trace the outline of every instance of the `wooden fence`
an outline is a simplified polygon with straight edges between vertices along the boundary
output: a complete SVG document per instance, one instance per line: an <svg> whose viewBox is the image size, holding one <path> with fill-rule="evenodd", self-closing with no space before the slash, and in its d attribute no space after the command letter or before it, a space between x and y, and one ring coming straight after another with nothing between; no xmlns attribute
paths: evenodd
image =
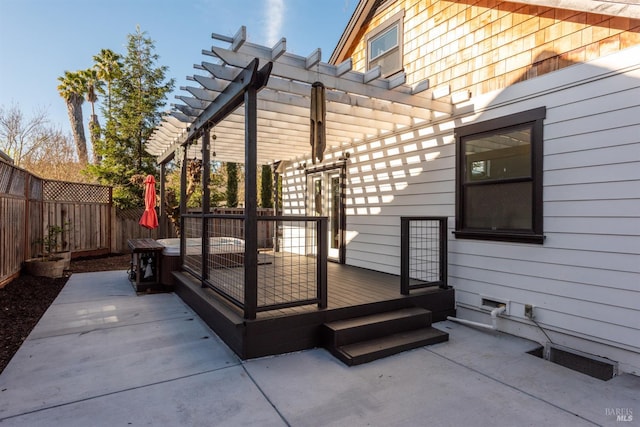
<svg viewBox="0 0 640 427"><path fill-rule="evenodd" d="M8 282L19 274L22 262L42 253L41 241L49 226L60 226L65 228L60 237L61 249L71 251L73 257L106 254L112 251L111 233L113 213L111 195L111 187L96 185L44 180L10 164L0 161L0 286Z"/></svg>

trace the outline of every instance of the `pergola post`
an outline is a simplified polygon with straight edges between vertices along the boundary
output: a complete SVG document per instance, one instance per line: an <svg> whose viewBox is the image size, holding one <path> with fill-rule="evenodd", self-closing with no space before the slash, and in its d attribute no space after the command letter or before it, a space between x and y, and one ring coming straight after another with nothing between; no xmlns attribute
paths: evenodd
<svg viewBox="0 0 640 427"><path fill-rule="evenodd" d="M257 308L257 267L258 255L257 198L257 91L254 85L249 85L244 94L245 114L245 191L244 224L245 256L244 260L245 278L244 315L245 319L255 319Z"/></svg>
<svg viewBox="0 0 640 427"><path fill-rule="evenodd" d="M168 238L168 221L166 209L166 197L165 193L166 189L165 187L166 173L166 163L160 163L160 178L159 176L160 183L159 192L160 190L160 205L159 209L160 217L159 225L160 223L159 234L160 238Z"/></svg>

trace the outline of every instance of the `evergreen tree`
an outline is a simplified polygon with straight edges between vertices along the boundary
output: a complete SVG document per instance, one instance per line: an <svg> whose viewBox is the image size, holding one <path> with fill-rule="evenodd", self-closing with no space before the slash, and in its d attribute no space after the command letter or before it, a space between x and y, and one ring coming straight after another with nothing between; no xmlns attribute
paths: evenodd
<svg viewBox="0 0 640 427"><path fill-rule="evenodd" d="M236 163L227 163L227 207L237 207L238 203L238 168Z"/></svg>
<svg viewBox="0 0 640 427"><path fill-rule="evenodd" d="M120 72L114 74L110 86L109 111L104 111L107 121L97 153L101 160L100 164L88 166L89 171L103 183L114 186L114 202L118 207L143 206L143 187L138 184L139 177L155 173L155 158L144 151L144 144L161 119L161 110L166 105L166 94L173 89L174 79L164 80L169 67L156 65L159 57L155 52L154 42L138 27L135 33L128 35L127 54L123 57Z"/></svg>
<svg viewBox="0 0 640 427"><path fill-rule="evenodd" d="M261 203L261 207L266 208L273 208L273 183L272 170L270 165L263 165L261 169L261 187L260 193Z"/></svg>

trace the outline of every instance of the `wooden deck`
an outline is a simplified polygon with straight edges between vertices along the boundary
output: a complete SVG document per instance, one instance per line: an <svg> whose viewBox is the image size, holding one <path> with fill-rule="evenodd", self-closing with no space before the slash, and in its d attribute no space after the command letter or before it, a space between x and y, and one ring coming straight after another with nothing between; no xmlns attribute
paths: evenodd
<svg viewBox="0 0 640 427"><path fill-rule="evenodd" d="M174 273L176 280L175 292L202 317L205 321L241 358L245 359L306 349L323 345L320 328L325 323L410 307L421 307L431 311L434 322L446 319L447 315L455 315L453 289L427 288L413 292L409 297L400 294L400 277L393 275L341 264L329 263L327 267L328 297L328 307L320 310L316 305L312 305L260 312L255 320L247 320L242 317L242 311L208 288L202 288L199 281L186 273Z"/></svg>

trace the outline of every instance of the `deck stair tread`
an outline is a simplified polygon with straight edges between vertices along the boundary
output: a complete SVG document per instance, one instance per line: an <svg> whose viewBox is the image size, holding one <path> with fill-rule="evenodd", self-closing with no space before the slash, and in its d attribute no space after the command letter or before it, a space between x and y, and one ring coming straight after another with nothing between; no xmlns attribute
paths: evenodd
<svg viewBox="0 0 640 427"><path fill-rule="evenodd" d="M366 341L359 342L339 347L339 351L348 359L347 365L356 365L369 362L375 360L409 350L446 341L448 340L448 334L432 327L428 327L415 330L402 332Z"/></svg>
<svg viewBox="0 0 640 427"><path fill-rule="evenodd" d="M324 323L325 345L328 350L347 365L354 365L368 362L407 350L448 340L448 334L431 327L432 316L430 311L423 308L411 307L364 316Z"/></svg>

